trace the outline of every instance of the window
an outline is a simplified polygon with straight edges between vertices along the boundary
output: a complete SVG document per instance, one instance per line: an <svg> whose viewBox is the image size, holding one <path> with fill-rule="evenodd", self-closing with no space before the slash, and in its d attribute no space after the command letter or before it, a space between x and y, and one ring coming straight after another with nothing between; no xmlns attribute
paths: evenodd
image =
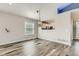
<svg viewBox="0 0 79 59"><path fill-rule="evenodd" d="M25 22L25 29L24 27L25 33L24 31L25 35L34 34L34 23L31 23Z"/></svg>

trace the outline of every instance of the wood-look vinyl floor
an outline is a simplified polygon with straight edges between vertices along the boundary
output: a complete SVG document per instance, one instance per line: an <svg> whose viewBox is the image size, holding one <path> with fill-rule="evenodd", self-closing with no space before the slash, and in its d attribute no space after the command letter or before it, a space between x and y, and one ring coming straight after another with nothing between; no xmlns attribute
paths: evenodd
<svg viewBox="0 0 79 59"><path fill-rule="evenodd" d="M35 40L31 40L17 43L9 44L0 46L0 56L67 56L72 55L70 53L71 49L72 48L66 45L54 42L46 40L38 39L33 39Z"/></svg>

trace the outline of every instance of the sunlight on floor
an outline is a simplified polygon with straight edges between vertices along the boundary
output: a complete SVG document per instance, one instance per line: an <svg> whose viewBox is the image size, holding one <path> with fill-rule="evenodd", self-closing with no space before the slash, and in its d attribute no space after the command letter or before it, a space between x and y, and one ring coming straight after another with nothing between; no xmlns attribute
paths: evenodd
<svg viewBox="0 0 79 59"><path fill-rule="evenodd" d="M24 48L23 46L24 50L23 49L24 53L24 54L28 56L33 55L35 54L37 50L35 45L35 41L30 41L29 43L25 43L23 44ZM26 53L26 51L27 51L27 52Z"/></svg>

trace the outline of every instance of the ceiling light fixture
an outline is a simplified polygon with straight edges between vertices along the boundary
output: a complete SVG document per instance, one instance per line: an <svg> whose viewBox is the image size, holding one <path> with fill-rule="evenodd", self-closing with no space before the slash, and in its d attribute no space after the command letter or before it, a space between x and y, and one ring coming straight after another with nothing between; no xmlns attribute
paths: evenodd
<svg viewBox="0 0 79 59"><path fill-rule="evenodd" d="M40 13L40 9L36 10L37 13L39 18L38 19L38 26L39 24L40 28L42 23Z"/></svg>
<svg viewBox="0 0 79 59"><path fill-rule="evenodd" d="M12 5L12 3L9 3L9 5Z"/></svg>
<svg viewBox="0 0 79 59"><path fill-rule="evenodd" d="M41 20L40 15L40 9L36 10L36 11L39 17L39 22Z"/></svg>

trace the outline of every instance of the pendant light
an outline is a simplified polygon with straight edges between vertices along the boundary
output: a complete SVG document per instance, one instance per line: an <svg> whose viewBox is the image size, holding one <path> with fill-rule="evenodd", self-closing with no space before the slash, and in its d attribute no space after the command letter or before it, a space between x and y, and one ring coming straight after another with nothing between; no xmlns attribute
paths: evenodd
<svg viewBox="0 0 79 59"><path fill-rule="evenodd" d="M40 9L39 9L36 11L38 15L38 24L40 28L42 24L41 18L40 14L41 16L40 11Z"/></svg>

